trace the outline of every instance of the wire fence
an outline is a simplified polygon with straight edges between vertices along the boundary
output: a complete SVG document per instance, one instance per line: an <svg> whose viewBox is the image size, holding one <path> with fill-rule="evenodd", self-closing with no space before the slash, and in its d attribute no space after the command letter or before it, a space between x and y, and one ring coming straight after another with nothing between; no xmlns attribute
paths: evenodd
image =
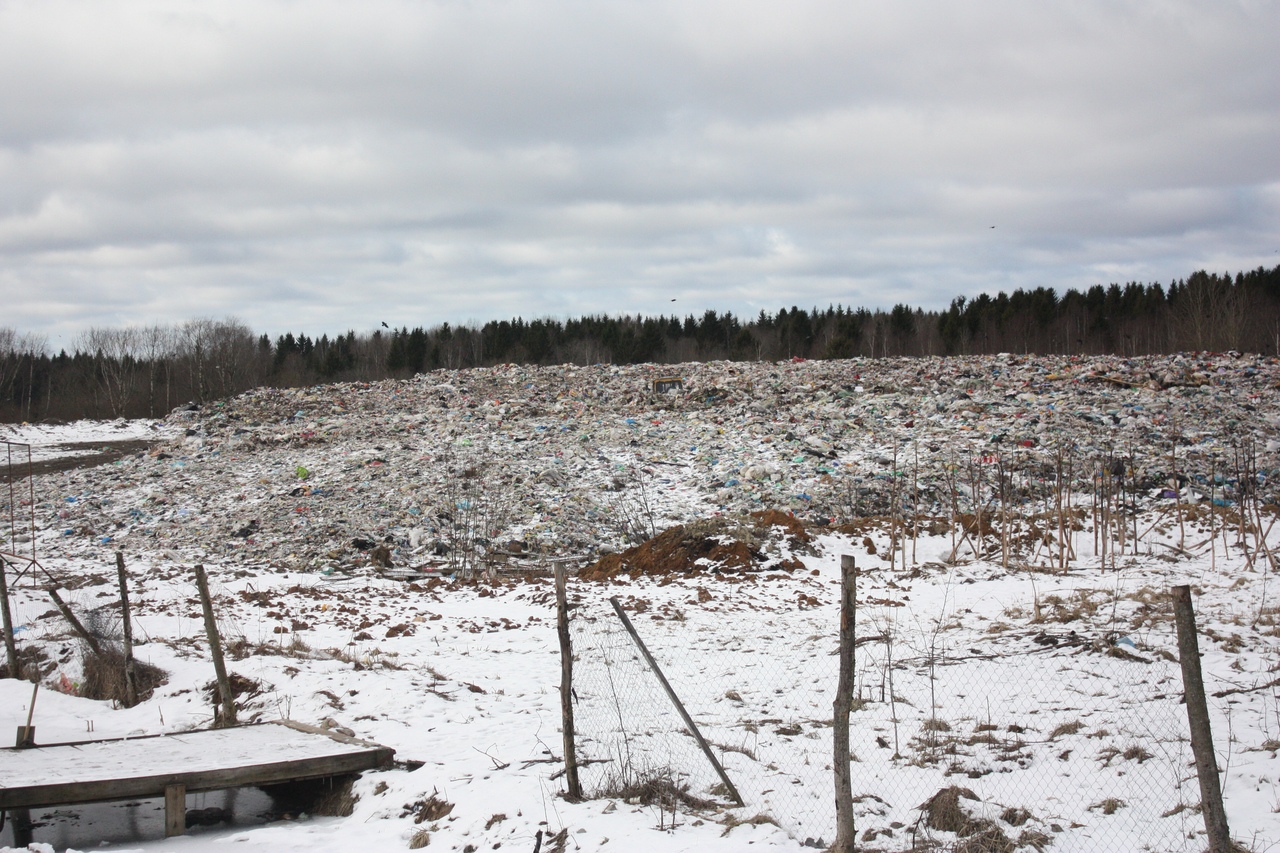
<svg viewBox="0 0 1280 853"><path fill-rule="evenodd" d="M855 818L859 850L1043 851L1190 850L1203 830L1196 777L1191 763L1179 667L1169 656L1140 649L1126 637L1085 638L1070 631L961 630L967 612L978 604L953 591L945 617L923 623L909 620L892 602L859 601L851 743ZM836 821L832 766L832 712L838 668L838 613L830 606L785 607L751 618L734 618L693 608L656 610L634 597L626 606L651 652L748 806L809 846L825 848L834 840ZM725 801L726 790L597 585L576 582L571 624L575 655L574 694L583 784L587 796L642 797L646 780L659 779L679 792L671 798Z"/></svg>

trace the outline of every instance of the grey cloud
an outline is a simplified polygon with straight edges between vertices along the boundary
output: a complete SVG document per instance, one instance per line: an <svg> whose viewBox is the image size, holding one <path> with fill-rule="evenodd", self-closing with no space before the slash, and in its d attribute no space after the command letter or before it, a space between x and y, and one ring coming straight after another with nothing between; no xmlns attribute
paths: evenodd
<svg viewBox="0 0 1280 853"><path fill-rule="evenodd" d="M9 305L4 323L40 330L106 322L154 322L233 313L264 332L374 327L388 311L425 322L626 310L659 312L716 308L749 313L791 304L943 305L956 294L1020 286L1083 287L1112 276L1167 280L1203 265L1230 270L1273 262L1279 229L1280 60L1271 44L1280 12L1270 3L1086 2L1046 8L1024 4L543 2L218 3L13 3L0 5L0 296Z"/></svg>

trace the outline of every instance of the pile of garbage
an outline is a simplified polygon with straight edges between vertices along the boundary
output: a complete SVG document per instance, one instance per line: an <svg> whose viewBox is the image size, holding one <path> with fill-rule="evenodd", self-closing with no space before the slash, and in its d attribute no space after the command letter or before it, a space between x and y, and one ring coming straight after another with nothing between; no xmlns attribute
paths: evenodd
<svg viewBox="0 0 1280 853"><path fill-rule="evenodd" d="M361 568L457 569L503 554L533 561L574 555L605 562L601 572L649 571L635 546L670 528L678 566L760 567L774 560L745 537L721 542L722 531L690 527L708 520L747 530L753 513L774 511L805 526L833 526L902 509L940 517L991 501L995 467L1009 468L1023 501L1042 501L1060 475L1080 489L1104 475L1144 486L1143 501L1172 491L1186 500L1231 502L1250 490L1274 498L1280 437L1280 364L1275 357L1197 354L1141 358L1014 356L576 367L503 366L422 374L408 380L255 390L234 398L175 410L164 425L177 436L103 467L38 477L36 521L42 554L93 555L107 549L165 552L174 559L343 571ZM688 544L691 529L704 545Z"/></svg>

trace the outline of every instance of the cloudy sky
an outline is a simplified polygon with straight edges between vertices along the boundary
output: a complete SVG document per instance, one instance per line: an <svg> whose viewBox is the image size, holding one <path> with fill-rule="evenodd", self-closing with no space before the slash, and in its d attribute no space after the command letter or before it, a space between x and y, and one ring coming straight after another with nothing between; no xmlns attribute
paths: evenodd
<svg viewBox="0 0 1280 853"><path fill-rule="evenodd" d="M356 2L15 2L0 0L0 325L45 334L58 347L87 327L236 316L260 333L368 331L376 327L608 312L699 313L709 308L750 315L795 304L944 307L956 295L1025 287L1170 280L1202 267L1220 272L1280 264L1280 8L1276 0L1074 0L1070 3L752 0L364 0Z"/></svg>

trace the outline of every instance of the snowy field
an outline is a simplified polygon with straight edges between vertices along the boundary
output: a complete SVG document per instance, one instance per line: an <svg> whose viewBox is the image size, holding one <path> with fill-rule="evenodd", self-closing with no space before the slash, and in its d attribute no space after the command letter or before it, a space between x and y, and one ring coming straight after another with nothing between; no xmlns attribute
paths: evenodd
<svg viewBox="0 0 1280 853"><path fill-rule="evenodd" d="M0 440L26 446L15 447L0 462L0 466L11 461L19 469L29 461L35 462L91 455L102 447L122 442L147 441L158 441L171 438L177 433L176 427L153 421L132 421L121 419L113 421L81 421L57 424L0 424Z"/></svg>
<svg viewBox="0 0 1280 853"><path fill-rule="evenodd" d="M156 446L108 465L37 476L34 531L18 522L0 546L21 556L9 573L18 646L42 671L33 720L41 744L209 727L213 673L191 567L207 566L244 720L288 719L347 731L396 749L399 765L359 779L350 817L283 816L257 794L189 796L188 808L228 807L235 817L164 841L155 802L34 809L36 849L235 850L522 850L571 850L804 850L831 843L830 744L841 554L858 562L858 699L851 736L860 849L1201 850L1205 845L1186 730L1169 588L1192 584L1226 806L1234 836L1253 851L1280 849L1279 609L1270 568L1275 506L1258 499L1241 537L1230 471L1247 439L1258 483L1275 471L1277 365L1259 359L1243 366L1153 363L1154 372L1205 375L1186 386L1137 387L1134 364L993 361L711 367L682 403L645 394L643 369L497 369L372 385L255 393L149 424L6 429L5 438L47 447L118 436L155 438ZM580 742L588 801L565 801L553 586L543 573L515 571L478 579L453 578L462 542L485 539L467 558L484 565L535 568L553 556L596 558L670 526L776 507L810 523L807 544L770 533L759 546L763 572L619 573L602 580L571 579ZM139 657L168 675L137 707L78 697L84 652L43 589L49 575L89 626L109 632L118 615L115 549L126 554ZM992 504L995 456L1007 453L1027 496L1000 532L958 540L956 525L921 525L908 537L884 508L904 505L896 484L918 479L910 509L934 519L950 515L945 478L961 459L987 466L986 481L953 484L964 513ZM746 802L732 806L607 604L616 595ZM1147 480L1109 539L1098 533L1088 470L1121 449L1131 478ZM1044 471L1069 438L1079 529L1023 535L1047 509ZM1006 841L933 827L924 803L949 786L967 789L959 808ZM0 729L26 724L32 685L0 679ZM640 797L618 783L645 776L671 780L689 796L680 804ZM490 492L449 489L461 466ZM1124 376L1126 384L1080 385L1084 374ZM486 515L468 510L480 500L503 506ZM1065 544L1071 549L1066 573L1054 561ZM1172 419L1182 442L1164 442ZM841 527L856 507L866 519Z"/></svg>

